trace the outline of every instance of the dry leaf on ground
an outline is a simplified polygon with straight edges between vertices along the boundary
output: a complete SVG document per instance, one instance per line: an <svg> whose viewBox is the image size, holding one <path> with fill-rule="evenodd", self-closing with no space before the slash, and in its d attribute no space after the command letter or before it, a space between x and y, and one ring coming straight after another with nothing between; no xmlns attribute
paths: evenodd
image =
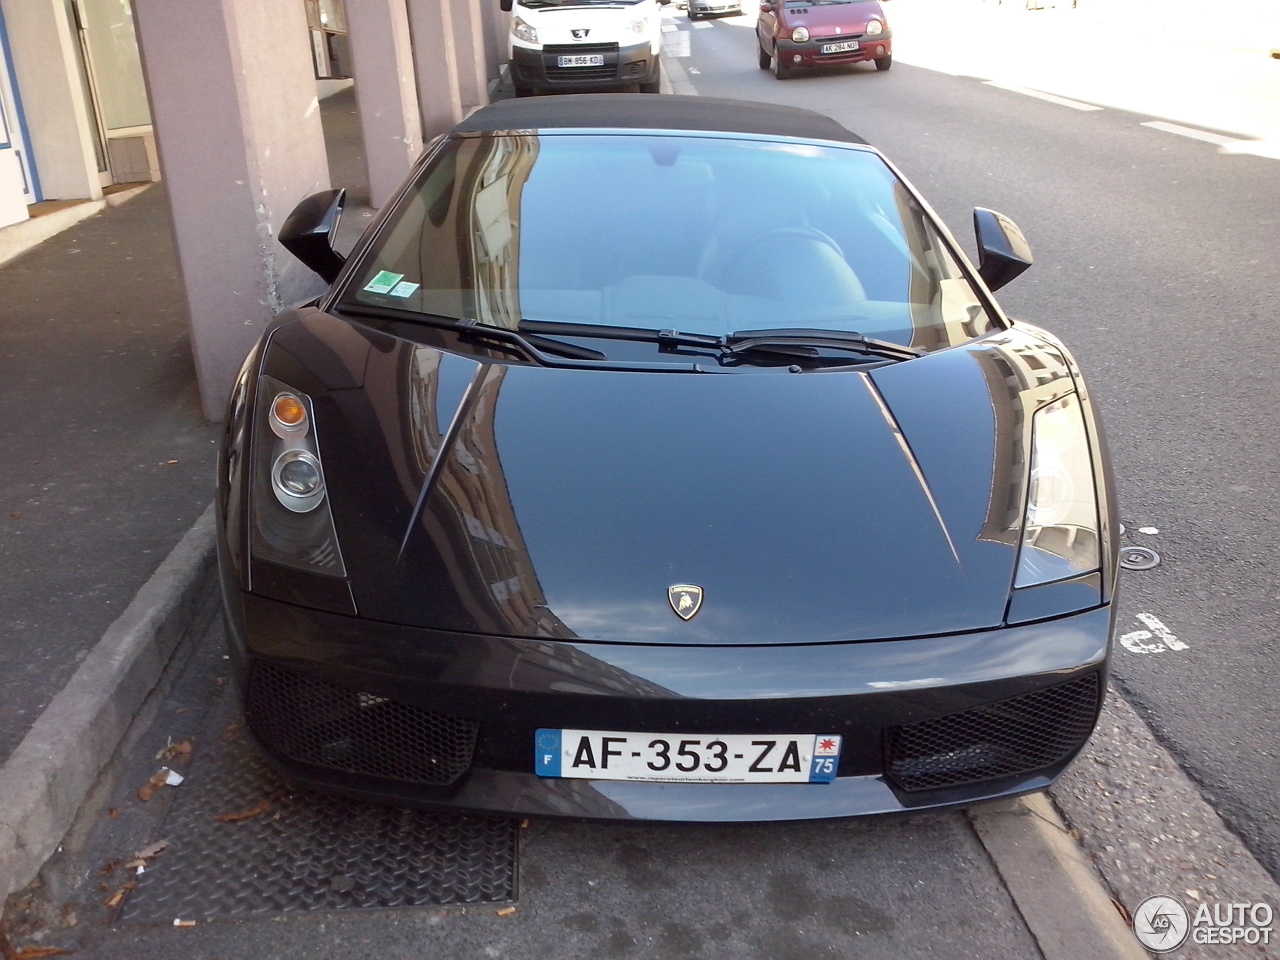
<svg viewBox="0 0 1280 960"><path fill-rule="evenodd" d="M125 898L129 892L138 886L137 881L131 881L122 885L106 902L106 906L113 909L119 905Z"/></svg>
<svg viewBox="0 0 1280 960"><path fill-rule="evenodd" d="M164 786L169 773L168 768L160 768L162 769L151 777L146 784L139 788L138 792L138 796L141 801L146 802L150 800L157 790Z"/></svg>
<svg viewBox="0 0 1280 960"><path fill-rule="evenodd" d="M12 960L37 960L48 957L62 955L71 955L71 951L53 947L28 946L17 950L11 954Z"/></svg>
<svg viewBox="0 0 1280 960"><path fill-rule="evenodd" d="M285 794L285 790L278 790L253 807L241 811L221 814L213 818L215 822L226 823L238 822L254 818L266 812Z"/></svg>

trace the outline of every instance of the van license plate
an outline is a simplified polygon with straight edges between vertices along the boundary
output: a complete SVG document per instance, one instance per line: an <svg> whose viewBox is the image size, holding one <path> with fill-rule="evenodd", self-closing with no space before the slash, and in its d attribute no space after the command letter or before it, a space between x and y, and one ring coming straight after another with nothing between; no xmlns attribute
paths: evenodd
<svg viewBox="0 0 1280 960"><path fill-rule="evenodd" d="M855 41L840 42L825 44L821 46L821 53L826 54L849 52L853 52L859 50L859 43Z"/></svg>
<svg viewBox="0 0 1280 960"><path fill-rule="evenodd" d="M601 53L592 55L574 55L558 56L557 63L559 67L579 67L600 66L604 66L604 57Z"/></svg>

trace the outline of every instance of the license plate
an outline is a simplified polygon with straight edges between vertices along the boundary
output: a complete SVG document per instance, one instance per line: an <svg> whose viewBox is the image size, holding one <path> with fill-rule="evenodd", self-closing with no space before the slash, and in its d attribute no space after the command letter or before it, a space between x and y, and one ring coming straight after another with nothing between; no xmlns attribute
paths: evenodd
<svg viewBox="0 0 1280 960"><path fill-rule="evenodd" d="M836 778L842 737L830 734L742 735L696 735L555 729L538 729L535 735L535 771L542 777L635 781L746 783L830 783Z"/></svg>
<svg viewBox="0 0 1280 960"><path fill-rule="evenodd" d="M592 55L573 55L559 56L557 62L559 67L569 67L600 66L604 65L604 58L603 54L596 54Z"/></svg>
<svg viewBox="0 0 1280 960"><path fill-rule="evenodd" d="M831 43L822 45L820 49L821 53L828 54L857 51L859 48L859 42L855 41L845 41L841 42Z"/></svg>

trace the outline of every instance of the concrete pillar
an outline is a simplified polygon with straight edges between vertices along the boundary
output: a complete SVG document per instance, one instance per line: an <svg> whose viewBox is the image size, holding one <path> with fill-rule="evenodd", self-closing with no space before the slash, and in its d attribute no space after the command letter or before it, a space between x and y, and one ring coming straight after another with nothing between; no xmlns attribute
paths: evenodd
<svg viewBox="0 0 1280 960"><path fill-rule="evenodd" d="M372 207L381 207L404 179L422 150L422 128L406 0L359 0L345 4L355 81L355 89L366 153Z"/></svg>
<svg viewBox="0 0 1280 960"><path fill-rule="evenodd" d="M283 250L274 237L298 200L330 186L303 3L293 0L205 0L177 3L172 0L132 0L164 177L168 184L176 241L189 310L192 340L205 416L221 420L231 383L244 356L275 312L324 288L322 281Z"/></svg>
<svg viewBox="0 0 1280 960"><path fill-rule="evenodd" d="M22 94L30 137L29 149L35 162L45 200L96 198L103 196L92 135L94 121L82 79L75 26L68 17L65 0L4 0L3 6L17 82Z"/></svg>
<svg viewBox="0 0 1280 960"><path fill-rule="evenodd" d="M428 140L448 130L462 118L463 112L459 81L452 5L456 0L407 0L424 140Z"/></svg>
<svg viewBox="0 0 1280 960"><path fill-rule="evenodd" d="M485 40L484 21L480 7L481 0L455 0L453 22L459 78L459 91L464 114L472 109L489 104L488 89L489 69L487 45ZM483 0L487 4L496 6L495 0Z"/></svg>
<svg viewBox="0 0 1280 960"><path fill-rule="evenodd" d="M507 39L510 22L510 13L501 10L497 3L484 0L480 5L488 53L491 74L495 78L500 75L501 68L507 61Z"/></svg>

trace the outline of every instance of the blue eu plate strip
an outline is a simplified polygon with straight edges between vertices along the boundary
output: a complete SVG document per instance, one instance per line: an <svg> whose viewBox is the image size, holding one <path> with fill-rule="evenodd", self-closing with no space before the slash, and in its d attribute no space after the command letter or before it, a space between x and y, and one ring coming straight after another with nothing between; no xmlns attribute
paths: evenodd
<svg viewBox="0 0 1280 960"><path fill-rule="evenodd" d="M535 771L539 776L550 777L561 777L561 731L557 729L538 729L535 734Z"/></svg>

